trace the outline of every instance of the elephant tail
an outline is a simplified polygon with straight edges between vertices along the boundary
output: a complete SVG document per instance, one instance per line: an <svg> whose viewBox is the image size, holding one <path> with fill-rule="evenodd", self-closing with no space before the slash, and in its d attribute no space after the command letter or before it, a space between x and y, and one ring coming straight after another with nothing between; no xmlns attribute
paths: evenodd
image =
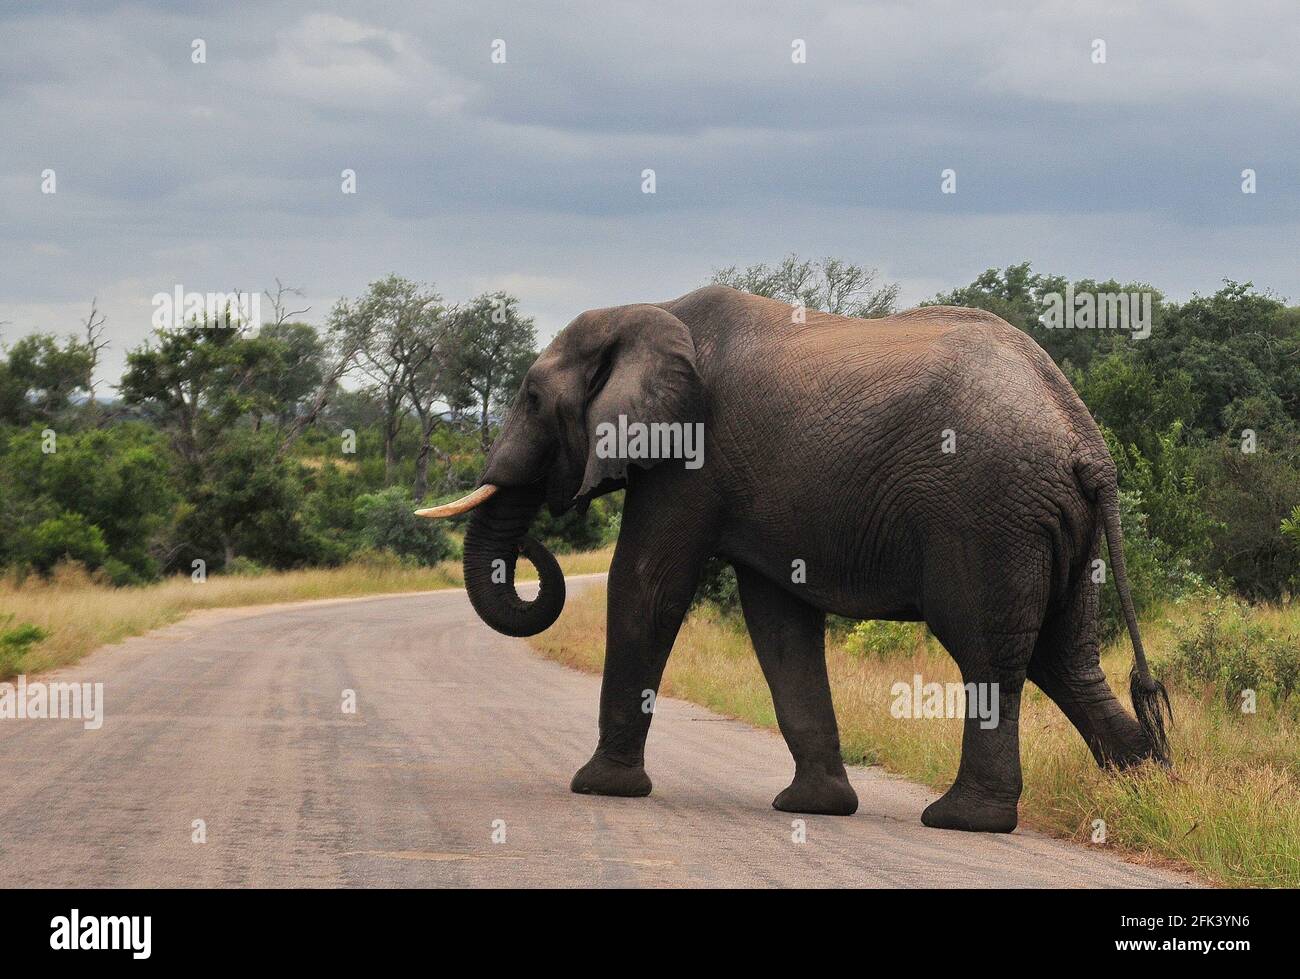
<svg viewBox="0 0 1300 979"><path fill-rule="evenodd" d="M1134 651L1134 665L1130 674L1130 695L1135 714L1156 761L1166 766L1170 763L1168 739L1166 733L1166 716L1172 725L1172 711L1167 692L1163 684L1152 676L1142 642L1128 581L1124 556L1117 485L1112 473L1098 481L1096 497L1104 526L1112 572Z"/></svg>

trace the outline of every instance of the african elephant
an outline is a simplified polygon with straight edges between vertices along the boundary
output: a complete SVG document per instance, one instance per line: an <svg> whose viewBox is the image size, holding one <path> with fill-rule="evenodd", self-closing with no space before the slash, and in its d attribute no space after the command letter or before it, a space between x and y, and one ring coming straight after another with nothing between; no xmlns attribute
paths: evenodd
<svg viewBox="0 0 1300 979"><path fill-rule="evenodd" d="M965 683L998 684L1001 717L991 726L967 716L956 782L921 815L926 826L997 833L1014 830L1021 788L1018 719L1023 682L1029 677L1065 712L1102 766L1127 767L1148 758L1167 764L1166 695L1147 667L1126 578L1113 461L1091 415L1053 362L1027 335L983 310L934 306L868 321L815 312L714 285L669 302L588 310L566 327L532 365L486 461L479 488L464 500L421 513L440 517L473 509L464 544L464 576L472 604L485 623L511 636L532 635L550 626L564 606L564 578L549 552L526 534L543 503L556 514L626 486L622 526L608 579L607 644L595 754L572 778L573 792L640 797L652 791L642 755L652 715L644 705L660 678L707 557L719 555L736 569L743 614L795 766L794 779L772 804L788 812L852 815L858 803L844 768L825 664L824 616L924 622L957 662ZM1093 573L1103 531L1135 654L1130 688L1137 719L1118 703L1099 668L1098 595ZM665 433L702 423L702 460L655 459L607 435L638 422ZM540 568L540 595L524 603L512 584L520 552Z"/></svg>

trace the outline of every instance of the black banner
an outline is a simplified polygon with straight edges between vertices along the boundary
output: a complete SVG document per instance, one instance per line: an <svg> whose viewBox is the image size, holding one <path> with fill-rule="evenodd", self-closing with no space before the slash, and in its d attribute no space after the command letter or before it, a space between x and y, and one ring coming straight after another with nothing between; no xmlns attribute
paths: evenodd
<svg viewBox="0 0 1300 979"><path fill-rule="evenodd" d="M725 951L727 958L761 954L777 939L791 948L818 936L853 955L900 954L940 971L965 949L976 960L991 949L1054 953L1069 962L1159 960L1181 967L1194 957L1227 969L1258 952L1279 956L1293 947L1297 894L1283 891L855 891L849 892L589 891L93 891L3 891L7 964L93 966L109 962L129 968L263 964L323 965L373 964L377 953L396 955L424 948L499 963L505 955L539 956L571 946L594 952L603 945L633 956L652 955L683 938Z"/></svg>

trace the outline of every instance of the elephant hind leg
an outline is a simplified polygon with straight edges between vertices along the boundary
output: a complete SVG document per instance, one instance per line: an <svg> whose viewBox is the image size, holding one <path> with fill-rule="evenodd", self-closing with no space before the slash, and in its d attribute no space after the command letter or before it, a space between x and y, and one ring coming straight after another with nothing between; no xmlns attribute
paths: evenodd
<svg viewBox="0 0 1300 979"><path fill-rule="evenodd" d="M1024 681L1047 607L1052 552L1044 543L1030 536L1016 549L1009 547L994 554L971 554L960 546L940 549L927 559L926 622L961 670L965 704L961 759L953 786L922 813L922 822L929 827L979 832L1011 832L1018 823L1018 802L1023 785L1020 755L1019 716Z"/></svg>
<svg viewBox="0 0 1300 979"><path fill-rule="evenodd" d="M774 799L773 808L789 812L851 816L859 804L844 767L825 663L825 614L747 568L737 566L736 572L744 617L761 667L772 694L780 730L796 762L793 782Z"/></svg>
<svg viewBox="0 0 1300 979"><path fill-rule="evenodd" d="M1018 823L1018 802L1022 787L1019 733L1019 714L1026 669L1036 637L1034 632L1000 632L990 629L957 638L936 633L959 665L966 694L961 758L955 781L945 794L922 812L922 822L928 827L979 832L1012 832Z"/></svg>
<svg viewBox="0 0 1300 979"><path fill-rule="evenodd" d="M1029 667L1028 676L1062 711L1080 733L1099 766L1126 768L1151 757L1151 749L1136 719L1122 706L1109 685L1100 666L1097 621L1097 587L1085 578L1064 609L1050 617L1045 623Z"/></svg>

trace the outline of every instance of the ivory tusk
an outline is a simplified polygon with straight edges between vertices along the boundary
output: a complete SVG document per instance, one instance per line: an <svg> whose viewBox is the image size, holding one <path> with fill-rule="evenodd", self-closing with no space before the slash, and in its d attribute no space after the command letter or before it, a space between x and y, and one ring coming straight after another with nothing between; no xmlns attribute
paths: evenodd
<svg viewBox="0 0 1300 979"><path fill-rule="evenodd" d="M438 519L456 516L472 510L483 503L498 491L498 487L492 484L485 484L466 496L456 501L439 506L415 510L415 515L431 519Z"/></svg>

